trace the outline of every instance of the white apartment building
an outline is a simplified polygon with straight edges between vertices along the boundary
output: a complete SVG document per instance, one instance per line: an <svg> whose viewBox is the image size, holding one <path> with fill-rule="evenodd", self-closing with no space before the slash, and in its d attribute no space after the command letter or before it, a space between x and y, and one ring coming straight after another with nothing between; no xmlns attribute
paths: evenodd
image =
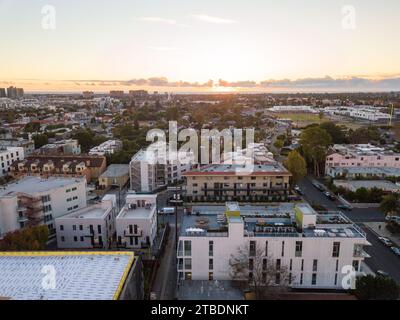
<svg viewBox="0 0 400 320"><path fill-rule="evenodd" d="M6 233L14 231L22 228L28 226L44 224L48 225L50 232L54 232L54 220L59 217L80 209L86 207L86 178L71 178L51 177L47 179L43 179L39 177L27 176L18 181L0 188L0 237Z"/></svg>
<svg viewBox="0 0 400 320"><path fill-rule="evenodd" d="M372 106L354 106L350 107L344 106L334 106L330 107L326 107L323 112L330 115L335 115L353 118L361 120L376 122L382 122L390 120L391 116L389 114L381 112L380 108Z"/></svg>
<svg viewBox="0 0 400 320"><path fill-rule="evenodd" d="M22 147L1 147L0 150L0 177L7 175L9 171L9 168L14 161L24 160L24 148Z"/></svg>
<svg viewBox="0 0 400 320"><path fill-rule="evenodd" d="M232 257L240 257L239 253L240 249L247 253L244 263L249 266L244 271L247 279L252 276L254 265L261 265L257 259L277 265L272 272L276 274L276 285L280 280L279 270L285 270L289 275L289 286L296 288L341 289L343 277L347 274L342 267L347 266L353 266L356 272L360 271L361 263L367 255L363 250L363 246L370 245L364 232L357 226L340 213L318 214L306 203L294 205L289 203L266 207L247 206L239 207L238 202L232 202L222 206L203 206L193 207L191 215L184 216L179 239L177 256L178 260L177 270L179 280L237 280L233 276L230 262Z"/></svg>
<svg viewBox="0 0 400 320"><path fill-rule="evenodd" d="M113 154L121 150L122 150L122 141L120 140L108 140L98 146L95 147L91 149L90 148L89 155L96 155L103 156L109 154Z"/></svg>
<svg viewBox="0 0 400 320"><path fill-rule="evenodd" d="M168 150L164 150L161 155L157 153L157 149L151 150L141 150L133 156L130 165L130 189L139 192L151 192L167 185L175 183L183 179L183 174L191 169L191 162L193 158L193 153L178 152L179 162L175 161L170 161L166 156Z"/></svg>
<svg viewBox="0 0 400 320"><path fill-rule="evenodd" d="M118 247L131 248L137 249L142 248L152 247L157 233L157 195L149 194L128 194L126 197L126 203L116 218L116 228Z"/></svg>
<svg viewBox="0 0 400 320"><path fill-rule="evenodd" d="M100 203L95 204L58 218L55 220L58 248L65 249L84 249L82 248L91 249L105 249L110 248L115 232L115 221L117 213L116 204L116 195L105 195Z"/></svg>

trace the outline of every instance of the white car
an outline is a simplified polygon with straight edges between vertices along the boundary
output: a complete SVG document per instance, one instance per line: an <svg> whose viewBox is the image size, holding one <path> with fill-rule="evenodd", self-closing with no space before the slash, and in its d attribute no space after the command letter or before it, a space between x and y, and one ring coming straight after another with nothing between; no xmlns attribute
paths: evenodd
<svg viewBox="0 0 400 320"><path fill-rule="evenodd" d="M393 244L388 238L382 237L378 237L379 240L385 245L389 247L393 246Z"/></svg>

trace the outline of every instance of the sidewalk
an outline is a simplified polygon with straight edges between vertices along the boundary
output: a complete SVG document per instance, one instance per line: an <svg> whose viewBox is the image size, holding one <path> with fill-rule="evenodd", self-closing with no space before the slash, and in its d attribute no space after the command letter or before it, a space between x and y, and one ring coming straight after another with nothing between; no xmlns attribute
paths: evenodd
<svg viewBox="0 0 400 320"><path fill-rule="evenodd" d="M400 246L400 235L397 235L393 234L386 229L386 223L384 222L364 222L363 224L366 226L378 235L382 237L385 237L389 239L395 244L398 246ZM381 227L381 229L379 229L379 224Z"/></svg>

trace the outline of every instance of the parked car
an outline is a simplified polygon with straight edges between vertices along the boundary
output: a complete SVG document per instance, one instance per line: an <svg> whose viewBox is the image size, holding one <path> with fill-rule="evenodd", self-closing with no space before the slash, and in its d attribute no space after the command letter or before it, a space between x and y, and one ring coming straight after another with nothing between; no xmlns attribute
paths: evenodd
<svg viewBox="0 0 400 320"><path fill-rule="evenodd" d="M325 189L322 185L316 182L314 182L313 185L314 187L321 191L324 191Z"/></svg>
<svg viewBox="0 0 400 320"><path fill-rule="evenodd" d="M299 194L299 195L303 195L304 193L303 192L297 184L295 187L294 185L294 188L295 192Z"/></svg>
<svg viewBox="0 0 400 320"><path fill-rule="evenodd" d="M386 272L382 270L379 270L375 273L379 276L385 277L389 277L389 274Z"/></svg>
<svg viewBox="0 0 400 320"><path fill-rule="evenodd" d="M162 208L160 211L159 209L159 214L164 215L169 215L167 214L173 215L175 212L175 208L173 207L166 207Z"/></svg>
<svg viewBox="0 0 400 320"><path fill-rule="evenodd" d="M398 256L400 256L400 248L396 247L391 247L391 250Z"/></svg>
<svg viewBox="0 0 400 320"><path fill-rule="evenodd" d="M352 209L353 208L349 205L345 204L339 204L337 207L337 208L342 209L347 211L351 211Z"/></svg>
<svg viewBox="0 0 400 320"><path fill-rule="evenodd" d="M392 247L393 245L393 244L388 238L382 237L378 237L379 240L385 245L389 247Z"/></svg>
<svg viewBox="0 0 400 320"><path fill-rule="evenodd" d="M329 199L333 201L336 199L334 195L329 192L324 192L324 195Z"/></svg>

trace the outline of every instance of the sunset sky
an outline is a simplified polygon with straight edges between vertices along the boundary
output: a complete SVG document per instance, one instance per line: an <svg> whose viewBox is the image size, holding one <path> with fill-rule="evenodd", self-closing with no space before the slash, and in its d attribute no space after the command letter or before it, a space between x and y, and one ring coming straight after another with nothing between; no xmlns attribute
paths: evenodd
<svg viewBox="0 0 400 320"><path fill-rule="evenodd" d="M118 88L126 90L141 88L151 90L182 91L258 91L383 90L400 90L400 0L352 0L348 1L294 0L204 0L200 1L176 0L83 0L0 0L0 88L13 84L23 86L28 91L75 91L90 90L102 92ZM42 29L42 8L46 5L55 6L55 29ZM345 14L341 11L344 5L352 5L355 9L355 30L342 27Z"/></svg>

